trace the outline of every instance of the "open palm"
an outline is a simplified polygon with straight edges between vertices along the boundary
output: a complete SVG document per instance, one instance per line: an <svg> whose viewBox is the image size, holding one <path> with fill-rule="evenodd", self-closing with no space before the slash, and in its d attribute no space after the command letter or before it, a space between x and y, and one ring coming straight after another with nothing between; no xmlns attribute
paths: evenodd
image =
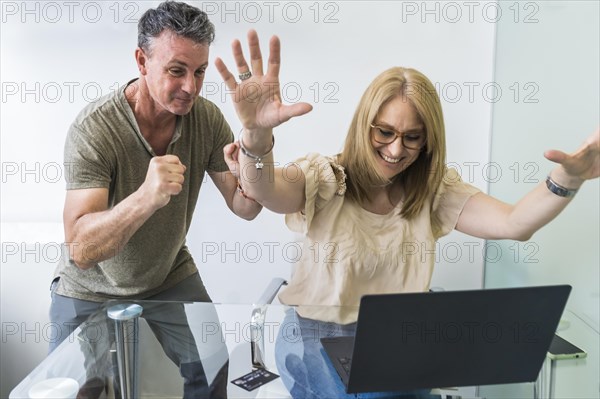
<svg viewBox="0 0 600 399"><path fill-rule="evenodd" d="M221 59L217 58L215 62L216 66L232 96L235 108L243 127L248 130L258 130L271 129L289 120L290 118L308 113L312 108L311 104L301 103L290 105L282 105L280 89L279 76L281 59L280 54L280 42L276 35L272 37L269 44L269 57L266 75L263 71L263 61L258 38L256 31L252 30L248 34L248 40L251 62L251 70L245 60L239 40L235 40L232 45L233 55L240 75L251 71L253 76L238 83Z"/></svg>
<svg viewBox="0 0 600 399"><path fill-rule="evenodd" d="M550 150L545 153L546 158L556 163L560 163L566 172L570 175L585 180L596 178L600 176L600 129L589 136L578 150L574 153L570 154L557 150Z"/></svg>

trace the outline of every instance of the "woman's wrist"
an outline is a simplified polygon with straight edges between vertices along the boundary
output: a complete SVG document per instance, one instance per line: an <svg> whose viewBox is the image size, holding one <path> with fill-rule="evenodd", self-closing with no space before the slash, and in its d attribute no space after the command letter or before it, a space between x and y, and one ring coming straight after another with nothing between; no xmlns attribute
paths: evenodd
<svg viewBox="0 0 600 399"><path fill-rule="evenodd" d="M238 136L241 138L243 136L244 140L243 144L246 149L254 153L264 153L268 151L272 143L273 129L250 129L243 127L240 131Z"/></svg>
<svg viewBox="0 0 600 399"><path fill-rule="evenodd" d="M571 190L578 190L582 185L585 180L577 176L573 176L568 173L562 166L559 166L549 172L548 177L556 184Z"/></svg>
<svg viewBox="0 0 600 399"><path fill-rule="evenodd" d="M238 137L238 140L240 148L240 152L245 156L252 159L255 163L255 167L258 169L262 169L264 165L263 159L271 153L273 149L275 141L272 132L268 135L262 134L260 140L263 141L265 136L270 138L270 142L266 145L256 145L256 138L250 140L253 144L248 144L245 140L249 139L248 138L243 127ZM258 134L254 133L255 137ZM253 133L250 133L249 136Z"/></svg>
<svg viewBox="0 0 600 399"><path fill-rule="evenodd" d="M584 180L578 177L573 177L566 172L562 166L560 166L549 173L546 179L545 184L549 191L560 197L571 198L575 196L582 184Z"/></svg>

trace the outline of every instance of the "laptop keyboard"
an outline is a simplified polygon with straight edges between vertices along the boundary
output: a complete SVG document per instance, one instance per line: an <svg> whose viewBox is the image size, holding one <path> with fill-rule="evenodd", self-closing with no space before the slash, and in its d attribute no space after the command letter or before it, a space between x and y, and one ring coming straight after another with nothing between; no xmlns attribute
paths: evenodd
<svg viewBox="0 0 600 399"><path fill-rule="evenodd" d="M346 372L349 376L352 359L351 357L337 357L338 361L341 365L345 372Z"/></svg>

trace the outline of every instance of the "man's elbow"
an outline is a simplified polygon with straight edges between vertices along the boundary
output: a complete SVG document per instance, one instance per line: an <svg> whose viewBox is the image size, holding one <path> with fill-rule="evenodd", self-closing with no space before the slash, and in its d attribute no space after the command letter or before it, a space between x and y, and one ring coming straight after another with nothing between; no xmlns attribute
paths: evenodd
<svg viewBox="0 0 600 399"><path fill-rule="evenodd" d="M96 266L96 263L92 262L87 262L80 258L75 258L71 257L70 261L73 265L82 270L86 270L90 269L95 266Z"/></svg>
<svg viewBox="0 0 600 399"><path fill-rule="evenodd" d="M73 265L82 270L86 270L96 266L97 263L92 259L86 256L86 251L72 247L68 249L69 257L69 262Z"/></svg>

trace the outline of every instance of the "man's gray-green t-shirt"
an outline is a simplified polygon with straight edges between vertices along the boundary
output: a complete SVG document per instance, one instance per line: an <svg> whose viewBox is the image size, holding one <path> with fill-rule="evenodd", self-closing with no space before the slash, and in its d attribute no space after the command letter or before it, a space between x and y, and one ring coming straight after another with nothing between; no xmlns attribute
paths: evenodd
<svg viewBox="0 0 600 399"><path fill-rule="evenodd" d="M166 153L176 155L186 167L183 189L181 193L172 197L167 205L155 212L140 228L123 248L113 248L114 256L87 270L81 270L69 259L68 250L64 250L55 274L61 277L56 292L61 295L91 301L104 301L111 298L145 298L169 288L198 271L185 243L202 182L207 171L219 172L228 171L223 154L223 147L233 140L232 132L219 109L211 102L198 96L191 111L187 115L177 117L175 133ZM137 190L144 181L151 158L156 156L151 147L141 134L132 110L124 96L125 85L116 92L104 97L83 109L69 129L65 147L65 173L68 190L95 188L105 188L109 190L109 209ZM84 245L84 251L92 255L97 249L95 243L66 243L66 245Z"/></svg>

